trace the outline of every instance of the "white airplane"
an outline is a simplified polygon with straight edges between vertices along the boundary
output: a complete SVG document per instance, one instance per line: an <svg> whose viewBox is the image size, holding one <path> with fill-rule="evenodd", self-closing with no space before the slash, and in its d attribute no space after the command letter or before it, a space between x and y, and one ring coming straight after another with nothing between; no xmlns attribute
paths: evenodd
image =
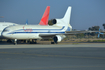
<svg viewBox="0 0 105 70"><path fill-rule="evenodd" d="M50 6L47 6L45 11L39 24L40 25L44 25L48 24L49 13L50 11ZM5 28L9 26L15 25L19 25L18 24L10 22L0 22L0 39L5 39L5 37L1 36L1 34L4 29ZM26 20L26 25L28 25L28 20ZM46 21L43 21L44 18ZM2 15L1 17L3 17Z"/></svg>
<svg viewBox="0 0 105 70"><path fill-rule="evenodd" d="M59 19L54 19L53 22L54 25L50 26L46 25L20 25L12 26L8 27L3 30L2 35L3 36L6 38L10 39L14 39L15 40L15 44L17 44L17 40L20 40L25 39L23 40L30 39L49 39L53 38L53 39L55 43L60 42L61 42L62 39L66 37L65 35L66 33L65 32L69 30L72 30L72 26L68 23L70 23L71 9L71 7L69 6L63 18Z"/></svg>
<svg viewBox="0 0 105 70"><path fill-rule="evenodd" d="M3 35L2 37L1 34L4 29L5 28L9 26L18 25L18 24L10 22L0 22L0 39L4 39Z"/></svg>

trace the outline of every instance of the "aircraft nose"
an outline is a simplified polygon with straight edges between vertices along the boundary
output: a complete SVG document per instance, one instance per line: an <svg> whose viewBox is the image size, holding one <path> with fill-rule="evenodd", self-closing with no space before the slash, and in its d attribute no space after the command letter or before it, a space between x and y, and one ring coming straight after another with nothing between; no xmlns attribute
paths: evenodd
<svg viewBox="0 0 105 70"><path fill-rule="evenodd" d="M3 36L3 32L1 32L1 36Z"/></svg>
<svg viewBox="0 0 105 70"><path fill-rule="evenodd" d="M3 37L7 37L6 33L2 32L1 34Z"/></svg>

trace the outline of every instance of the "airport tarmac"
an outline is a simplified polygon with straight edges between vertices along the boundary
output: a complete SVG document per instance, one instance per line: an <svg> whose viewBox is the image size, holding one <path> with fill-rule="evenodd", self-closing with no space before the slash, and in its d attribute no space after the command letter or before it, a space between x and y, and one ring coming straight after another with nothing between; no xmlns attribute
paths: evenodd
<svg viewBox="0 0 105 70"><path fill-rule="evenodd" d="M5 49L10 48L55 48L68 47L105 47L105 43L73 43L69 44L52 44L48 45L44 44L16 44L18 45L10 44L6 44L0 45L0 49L2 49L7 48Z"/></svg>
<svg viewBox="0 0 105 70"><path fill-rule="evenodd" d="M9 45L5 44L0 45L0 70L105 70L105 44L103 43L98 44L96 43L86 44L88 43L82 44L84 43L80 44L79 43L77 44L62 44L48 45L44 45L36 44L38 45L33 44L29 45L21 44L15 45L11 44Z"/></svg>

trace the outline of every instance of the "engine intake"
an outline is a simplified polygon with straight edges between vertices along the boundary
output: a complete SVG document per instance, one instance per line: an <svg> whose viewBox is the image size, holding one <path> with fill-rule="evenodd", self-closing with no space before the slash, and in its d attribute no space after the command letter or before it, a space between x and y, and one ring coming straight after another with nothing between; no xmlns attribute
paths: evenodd
<svg viewBox="0 0 105 70"><path fill-rule="evenodd" d="M55 43L63 41L61 40L63 39L67 36L63 35L56 35L53 39Z"/></svg>
<svg viewBox="0 0 105 70"><path fill-rule="evenodd" d="M48 21L48 25L53 25L57 23L57 20L55 19L50 20Z"/></svg>
<svg viewBox="0 0 105 70"><path fill-rule="evenodd" d="M58 23L57 22L56 19L53 19L52 22L54 24Z"/></svg>

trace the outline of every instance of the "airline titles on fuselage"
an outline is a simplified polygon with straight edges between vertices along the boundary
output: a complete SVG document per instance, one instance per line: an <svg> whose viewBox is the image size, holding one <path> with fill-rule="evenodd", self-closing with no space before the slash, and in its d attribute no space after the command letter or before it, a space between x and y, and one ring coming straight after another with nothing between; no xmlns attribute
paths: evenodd
<svg viewBox="0 0 105 70"><path fill-rule="evenodd" d="M26 32L32 32L33 31L32 28L27 28L25 29L23 25L23 30Z"/></svg>

